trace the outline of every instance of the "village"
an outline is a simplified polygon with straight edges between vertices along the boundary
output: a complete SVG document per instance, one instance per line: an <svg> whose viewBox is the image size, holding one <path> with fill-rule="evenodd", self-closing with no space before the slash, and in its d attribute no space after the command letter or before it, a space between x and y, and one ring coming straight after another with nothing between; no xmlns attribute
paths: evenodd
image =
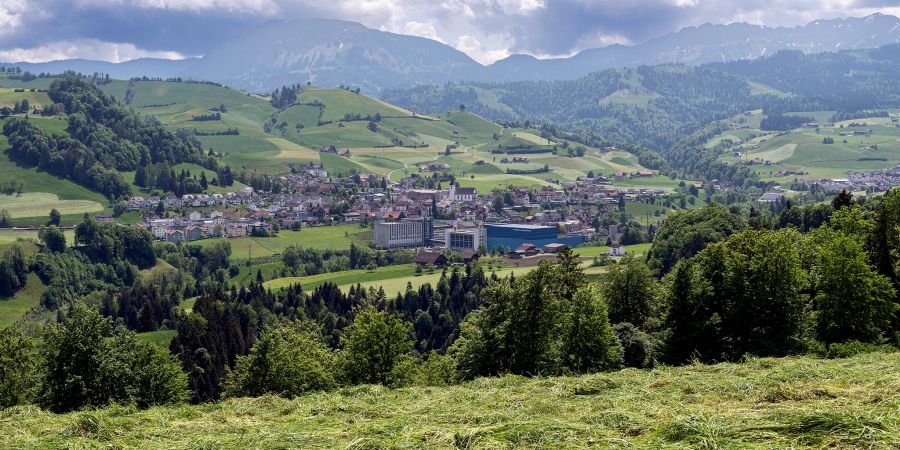
<svg viewBox="0 0 900 450"><path fill-rule="evenodd" d="M136 226L147 228L157 240L176 243L219 238L264 237L285 230L344 224L362 224L373 228L374 247L384 249L400 247L442 249L471 254L487 249L503 251L514 258L541 252L554 252L565 246L573 247L602 238L603 243L610 243L610 232L604 227L598 232L595 218L622 209L627 202L651 202L670 193L664 189L616 188L613 181L631 176L644 177L654 176L652 172L585 177L541 189L524 187L482 193L471 187L460 187L452 183L445 188L426 189L421 187L421 176L416 174L390 184L372 174L358 174L343 178L330 178L319 163L306 163L290 174L270 177L272 183L282 187L277 194L246 187L235 192L160 196L133 196L125 202L125 211L140 213L144 220ZM114 221L112 216L97 215L97 221ZM612 256L620 256L622 249L609 250Z"/></svg>

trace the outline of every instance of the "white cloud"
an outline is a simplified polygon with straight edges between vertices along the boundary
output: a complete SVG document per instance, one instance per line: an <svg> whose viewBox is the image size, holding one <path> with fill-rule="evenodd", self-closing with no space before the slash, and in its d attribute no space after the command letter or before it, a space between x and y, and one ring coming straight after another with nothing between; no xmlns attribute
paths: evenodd
<svg viewBox="0 0 900 450"><path fill-rule="evenodd" d="M438 35L433 24L414 21L410 21L405 24L401 32L403 34L412 35L434 40L439 42L446 43Z"/></svg>
<svg viewBox="0 0 900 450"><path fill-rule="evenodd" d="M12 32L17 30L21 26L23 17L27 12L27 6L24 0L2 0L0 3L0 34Z"/></svg>
<svg viewBox="0 0 900 450"><path fill-rule="evenodd" d="M462 35L457 38L454 47L482 64L488 64L509 56L510 53L507 46L488 48L479 41L476 37L469 35Z"/></svg>
<svg viewBox="0 0 900 450"><path fill-rule="evenodd" d="M144 57L171 59L182 59L186 57L180 53L172 51L148 51L140 49L129 43L120 43L104 42L92 39L74 41L50 43L39 47L29 48L16 48L0 50L0 61L15 62L25 61L30 62L44 62L57 60L79 58L112 62L121 62Z"/></svg>
<svg viewBox="0 0 900 450"><path fill-rule="evenodd" d="M585 49L603 47L615 44L629 45L633 44L632 40L621 34L614 33L612 34L608 34L601 30L596 30L579 38L574 45L573 50L577 51Z"/></svg>

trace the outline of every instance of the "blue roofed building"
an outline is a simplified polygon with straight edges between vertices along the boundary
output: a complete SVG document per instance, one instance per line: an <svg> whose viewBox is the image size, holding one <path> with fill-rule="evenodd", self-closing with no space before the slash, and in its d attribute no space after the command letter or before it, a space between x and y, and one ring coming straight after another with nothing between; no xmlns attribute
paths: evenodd
<svg viewBox="0 0 900 450"><path fill-rule="evenodd" d="M501 245L507 249L514 249L525 243L529 243L541 248L549 244L557 243L564 244L570 247L576 247L582 244L585 240L584 236L578 235L559 236L559 227L554 226L509 224L485 224L487 249L494 249Z"/></svg>

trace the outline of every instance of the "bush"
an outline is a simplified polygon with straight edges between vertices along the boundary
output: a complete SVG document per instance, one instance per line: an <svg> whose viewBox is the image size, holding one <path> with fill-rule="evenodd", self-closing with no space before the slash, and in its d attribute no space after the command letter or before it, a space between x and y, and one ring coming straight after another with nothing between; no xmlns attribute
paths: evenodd
<svg viewBox="0 0 900 450"><path fill-rule="evenodd" d="M39 398L40 405L56 412L64 412L83 408L104 406L110 403L133 403L139 407L180 402L187 397L187 380L177 361L163 349L153 344L137 340L134 333L123 328L113 329L110 320L100 316L98 312L79 303L74 305L68 318L61 324L54 323L47 327L40 350L42 368Z"/></svg>
<svg viewBox="0 0 900 450"><path fill-rule="evenodd" d="M288 327L281 327L264 332L251 350L249 355L237 357L234 370L229 370L223 383L226 397L260 396L266 394L272 394L288 398L292 398L309 391L326 390L335 387L335 382L332 372L334 360L332 353L314 333L298 331Z"/></svg>
<svg viewBox="0 0 900 450"><path fill-rule="evenodd" d="M839 343L834 343L826 345L818 341L814 341L808 345L807 352L822 357L830 359L842 358L846 358L861 354L872 353L890 353L898 351L895 346L884 344L876 344L857 341L851 341Z"/></svg>
<svg viewBox="0 0 900 450"><path fill-rule="evenodd" d="M645 368L653 367L657 358L657 350L658 346L653 337L638 328L630 323L625 322L617 324L613 327L616 335L621 346L624 365L628 367Z"/></svg>
<svg viewBox="0 0 900 450"><path fill-rule="evenodd" d="M30 340L22 335L21 331L13 327L0 328L0 409L26 403L32 400L35 372L35 363L32 353L32 344Z"/></svg>
<svg viewBox="0 0 900 450"><path fill-rule="evenodd" d="M358 315L344 337L344 349L341 353L340 365L344 380L352 384L363 384L368 383L392 386L405 384L413 375L406 370L411 367L406 360L410 359L409 354L413 349L412 328L410 323L395 315L372 309L364 309Z"/></svg>

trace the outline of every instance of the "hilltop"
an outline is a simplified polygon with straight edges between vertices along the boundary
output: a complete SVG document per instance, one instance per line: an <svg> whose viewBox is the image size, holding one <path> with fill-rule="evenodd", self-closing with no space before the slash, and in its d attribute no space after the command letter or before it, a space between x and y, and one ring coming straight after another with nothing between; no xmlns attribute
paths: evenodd
<svg viewBox="0 0 900 450"><path fill-rule="evenodd" d="M861 355L845 359L826 360L804 357L750 359L740 364L695 365L649 370L634 369L576 377L528 378L513 376L478 380L450 387L414 387L395 389L366 385L325 393L313 393L290 400L269 396L252 399L234 399L215 404L152 408L140 411L125 406L58 415L28 405L0 411L0 447L163 447L168 448L231 447L402 448L596 448L623 447L660 448L809 448L840 447L896 448L900 443L900 418L897 393L900 388L900 353Z"/></svg>

